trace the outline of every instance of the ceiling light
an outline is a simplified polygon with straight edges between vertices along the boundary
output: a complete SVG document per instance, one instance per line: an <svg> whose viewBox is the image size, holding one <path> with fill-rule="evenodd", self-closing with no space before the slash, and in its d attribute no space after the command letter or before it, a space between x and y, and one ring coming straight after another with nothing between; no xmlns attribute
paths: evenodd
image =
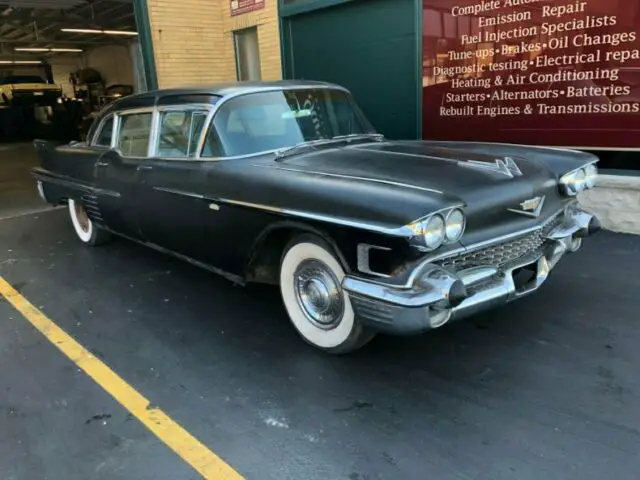
<svg viewBox="0 0 640 480"><path fill-rule="evenodd" d="M43 62L35 60L0 60L0 64L42 64Z"/></svg>
<svg viewBox="0 0 640 480"><path fill-rule="evenodd" d="M93 33L98 34L102 33L102 30L88 29L81 29L67 28L63 28L60 30L64 32L77 33Z"/></svg>
<svg viewBox="0 0 640 480"><path fill-rule="evenodd" d="M107 30L104 30L103 32L104 34L115 35L129 35L134 36L139 34L137 32L127 31Z"/></svg>
<svg viewBox="0 0 640 480"><path fill-rule="evenodd" d="M75 33L83 33L96 34L119 35L127 35L134 36L139 34L137 32L129 31L112 30L92 29L83 29L67 28L63 28L60 30L64 32Z"/></svg>
<svg viewBox="0 0 640 480"><path fill-rule="evenodd" d="M72 48L51 48L29 47L21 47L13 49L16 51L27 52L82 52L82 49Z"/></svg>

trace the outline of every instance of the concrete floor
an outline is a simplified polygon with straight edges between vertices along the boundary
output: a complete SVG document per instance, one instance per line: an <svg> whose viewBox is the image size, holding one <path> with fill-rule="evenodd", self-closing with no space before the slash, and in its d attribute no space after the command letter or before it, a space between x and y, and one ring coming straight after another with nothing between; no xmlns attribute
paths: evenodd
<svg viewBox="0 0 640 480"><path fill-rule="evenodd" d="M0 274L64 329L248 479L269 480L473 479L564 480L636 480L640 469L640 330L638 326L640 241L638 237L604 233L586 243L581 253L567 258L540 292L508 307L414 338L381 337L355 355L337 358L314 352L297 337L284 315L277 291L269 288L240 289L204 271L123 240L92 250L77 243L64 210L0 221ZM5 302L0 301L0 360L4 368L0 388L0 479L190 479L198 476L30 326Z"/></svg>
<svg viewBox="0 0 640 480"><path fill-rule="evenodd" d="M40 198L38 194L35 181L31 176L30 172L33 167L38 165L38 160L33 145L29 142L19 144L0 144L0 219L7 218L15 215L51 209Z"/></svg>

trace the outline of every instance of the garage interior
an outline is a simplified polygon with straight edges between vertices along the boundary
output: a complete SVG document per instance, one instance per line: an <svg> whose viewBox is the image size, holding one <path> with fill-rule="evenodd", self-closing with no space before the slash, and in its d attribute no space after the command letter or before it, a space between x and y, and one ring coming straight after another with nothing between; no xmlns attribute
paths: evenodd
<svg viewBox="0 0 640 480"><path fill-rule="evenodd" d="M145 79L132 0L15 0L0 2L0 219L46 208L38 195L29 171L37 162L31 141L37 138L43 138L57 144L83 139L96 112L115 99L144 89Z"/></svg>

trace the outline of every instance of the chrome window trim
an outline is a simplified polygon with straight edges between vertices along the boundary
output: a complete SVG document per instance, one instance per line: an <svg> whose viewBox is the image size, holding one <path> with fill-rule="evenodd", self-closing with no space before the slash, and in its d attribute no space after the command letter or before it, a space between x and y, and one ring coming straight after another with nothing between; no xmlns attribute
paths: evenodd
<svg viewBox="0 0 640 480"><path fill-rule="evenodd" d="M100 120L96 129L93 135L89 140L89 146L96 147L109 147L113 145L113 141L115 136L114 134L116 123L116 116L114 112L110 112ZM112 127L111 134L111 142L109 146L105 145L100 145L96 143L99 136L102 132L104 125L110 118L114 120Z"/></svg>
<svg viewBox="0 0 640 480"><path fill-rule="evenodd" d="M133 159L144 159L149 158L149 154L151 150L152 140L154 133L154 121L157 121L156 116L157 114L156 107L140 107L142 108L127 109L115 112L117 119L117 126L116 133L113 137L112 148L116 150L122 158ZM147 152L146 156L139 156L125 155L117 145L122 125L122 117L139 114L145 114L147 113L151 114L151 124L149 132L149 139L147 145Z"/></svg>
<svg viewBox="0 0 640 480"><path fill-rule="evenodd" d="M344 92L351 96L350 91L344 87L337 85L321 85L300 85L292 86L256 88L224 95L221 98L213 107L203 127L204 134L198 147L198 158L213 161L229 160L247 158L274 153L280 149L273 149L242 155L238 155L226 157L205 157L201 155L204 148L204 143L209 132L213 125L214 117L222 107L231 100L243 96L264 93L318 89L335 90Z"/></svg>
<svg viewBox="0 0 640 480"><path fill-rule="evenodd" d="M156 107L156 123L153 133L152 148L149 149L149 158L156 159L160 159L168 161L190 161L201 160L200 147L204 145L204 140L203 136L205 132L205 126L211 112L215 107L215 105L199 102L191 103L164 105ZM168 112L182 112L203 113L205 117L205 121L195 146L195 152L193 156L177 157L162 157L158 155L159 147L159 141L161 125L161 115Z"/></svg>

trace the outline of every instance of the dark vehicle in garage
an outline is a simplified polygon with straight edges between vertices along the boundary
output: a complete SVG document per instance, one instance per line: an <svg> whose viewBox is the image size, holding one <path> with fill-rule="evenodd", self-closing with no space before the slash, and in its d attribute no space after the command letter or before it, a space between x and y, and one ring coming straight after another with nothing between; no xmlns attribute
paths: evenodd
<svg viewBox="0 0 640 480"><path fill-rule="evenodd" d="M98 245L115 233L219 273L239 284L258 282L278 284L288 316L304 341L330 353L346 353L364 345L378 332L404 335L421 333L488 308L498 306L538 290L564 255L579 249L583 239L599 230L599 220L580 208L575 195L595 184L597 158L591 154L565 149L469 142L391 141L376 133L348 91L338 85L308 81L233 83L205 88L160 90L123 97L105 108L93 124L86 142L55 147L44 141L34 142L42 164L33 171L42 197L50 204L67 204L76 234L85 244Z"/></svg>

